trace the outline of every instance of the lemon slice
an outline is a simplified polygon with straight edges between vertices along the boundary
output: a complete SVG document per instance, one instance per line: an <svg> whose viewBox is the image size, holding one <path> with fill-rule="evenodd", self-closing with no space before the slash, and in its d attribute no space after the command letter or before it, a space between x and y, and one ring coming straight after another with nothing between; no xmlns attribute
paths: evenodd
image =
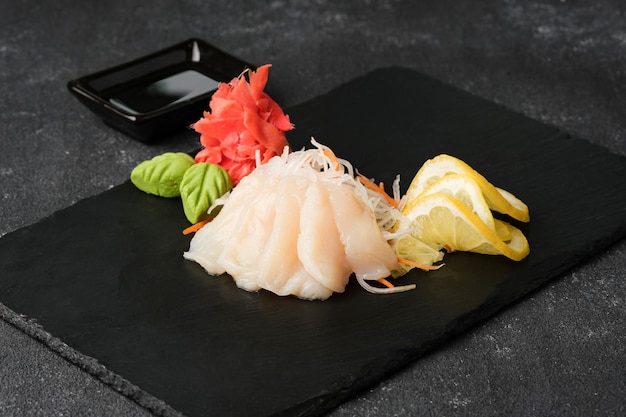
<svg viewBox="0 0 626 417"><path fill-rule="evenodd" d="M424 190L417 199L408 200L403 210L407 212L411 210L411 206L419 203L419 198L440 192L464 204L482 220L491 230L495 230L495 224L493 216L484 198L481 190L477 183L469 175L459 174L447 174L440 178Z"/></svg>
<svg viewBox="0 0 626 417"><path fill-rule="evenodd" d="M521 231L508 223L497 221L497 228L503 229L500 234L509 236L506 243L495 230L491 228L465 204L441 192L437 192L412 201L402 210L412 228L416 229L411 234L428 245L435 248L445 248L452 251L466 251L485 254L498 255L503 255L513 260L519 261L528 255L530 250L527 240Z"/></svg>
<svg viewBox="0 0 626 417"><path fill-rule="evenodd" d="M444 253L441 251L425 243L412 234L407 234L395 240L394 244L394 248L398 257L418 264L429 266L443 259ZM392 271L392 276L397 277L403 275L414 267L402 263L398 263L396 270Z"/></svg>
<svg viewBox="0 0 626 417"><path fill-rule="evenodd" d="M425 162L413 179L407 191L405 198L405 202L410 202L418 199L423 193L427 189L443 177L450 174L460 174L468 176L474 180L481 190L487 204L490 209L509 216L517 220L527 223L530 219L528 208L525 204L511 193L494 186L481 175L460 159L444 154L442 154Z"/></svg>
<svg viewBox="0 0 626 417"><path fill-rule="evenodd" d="M511 229L510 224L507 223L503 221L496 219L494 219L495 229L496 233L501 240L505 242L509 242L511 239Z"/></svg>
<svg viewBox="0 0 626 417"><path fill-rule="evenodd" d="M436 193L441 192L455 199L464 204L478 216L490 229L495 231L502 240L506 241L510 240L510 231L508 227L503 227L502 222L498 222L494 219L491 211L483 196L482 191L475 180L468 175L452 173L440 178L421 193L420 197ZM416 203L417 200L408 201L404 210L410 210L410 206ZM511 194L503 190L507 195Z"/></svg>

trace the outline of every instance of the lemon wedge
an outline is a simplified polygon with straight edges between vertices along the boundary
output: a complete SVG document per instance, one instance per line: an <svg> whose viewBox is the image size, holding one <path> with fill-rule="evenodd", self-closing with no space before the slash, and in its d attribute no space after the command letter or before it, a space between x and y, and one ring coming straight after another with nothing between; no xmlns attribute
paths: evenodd
<svg viewBox="0 0 626 417"><path fill-rule="evenodd" d="M444 176L438 179L423 191L418 198L412 200L408 200L403 209L405 212L409 212L412 206L418 203L420 198L429 195L434 194L439 192L453 198L466 206L483 221L489 229L496 232L502 240L506 241L510 239L510 232L509 228L502 225L501 222L496 222L479 186L477 182L469 175L452 173Z"/></svg>
<svg viewBox="0 0 626 417"><path fill-rule="evenodd" d="M481 219L491 230L495 230L495 224L493 216L479 186L470 176L455 173L449 174L439 178L422 192L417 199L407 200L403 211L410 212L412 206L419 203L419 198L437 193L442 193L457 200L465 205Z"/></svg>
<svg viewBox="0 0 626 417"><path fill-rule="evenodd" d="M530 219L528 207L520 200L509 192L494 186L480 174L463 161L459 159L446 154L441 154L425 162L413 179L409 187L405 196L405 204L411 204L419 199L427 189L444 177L451 174L460 174L470 178L477 184L480 189L489 209L509 216L519 221L528 222Z"/></svg>
<svg viewBox="0 0 626 417"><path fill-rule="evenodd" d="M419 265L429 266L442 260L444 255L442 251L425 243L412 234L407 234L400 237L394 241L395 251L399 258L406 260ZM392 276L397 277L403 275L414 267L405 263L398 263L395 271L392 271Z"/></svg>
<svg viewBox="0 0 626 417"><path fill-rule="evenodd" d="M436 192L408 201L402 211L405 217L404 223L412 236L435 249L444 248L449 251L467 251L484 254L497 255L503 255L517 262L527 256L530 250L527 239L519 229L505 222L498 220L494 220L493 225L488 224L467 205L461 201L443 192ZM508 239L503 240L502 235Z"/></svg>

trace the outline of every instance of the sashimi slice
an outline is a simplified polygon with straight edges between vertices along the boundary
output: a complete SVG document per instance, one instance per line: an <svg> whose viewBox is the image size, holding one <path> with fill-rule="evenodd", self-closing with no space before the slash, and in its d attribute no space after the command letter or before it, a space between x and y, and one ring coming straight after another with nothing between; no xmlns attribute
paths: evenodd
<svg viewBox="0 0 626 417"><path fill-rule="evenodd" d="M229 200L231 204L225 205L218 216L195 233L195 237L191 240L189 250L183 254L184 258L197 262L210 274L217 275L224 273L226 268L218 261L224 247L227 239L232 236L242 223L242 218L245 216L248 206L242 203L251 197L250 193L246 193L245 188L237 191L236 195L231 196Z"/></svg>
<svg viewBox="0 0 626 417"><path fill-rule="evenodd" d="M351 274L352 270L347 260L344 248L330 203L329 193L325 183L312 183L306 191L305 198L300 217L300 235L297 242L297 251L300 259L306 271L317 281L336 292L343 292Z"/></svg>
<svg viewBox="0 0 626 417"><path fill-rule="evenodd" d="M256 184L247 184L252 191L257 190L256 194L250 192L252 198L238 203L245 205L246 209L245 215L241 218L241 223L231 236L224 241L224 248L218 259L218 263L222 265L228 274L234 278L238 286L252 292L261 288L257 283L258 265L272 230L275 216L275 210L276 190L278 186L278 178L273 178L263 181L259 178L254 178L247 183L254 182ZM229 201L229 205L233 203Z"/></svg>
<svg viewBox="0 0 626 417"><path fill-rule="evenodd" d="M294 295L302 299L313 300L324 300L331 296L334 292L330 289L325 287L315 280L304 268L300 263L300 268L293 273L282 289L283 295Z"/></svg>
<svg viewBox="0 0 626 417"><path fill-rule="evenodd" d="M344 246L347 261L358 278L365 280L374 280L389 276L397 263L397 258L392 248L382 236L373 214L355 194L347 191L339 186L329 184L328 188L330 192L330 201L341 239Z"/></svg>
<svg viewBox="0 0 626 417"><path fill-rule="evenodd" d="M305 199L305 191L310 182L305 178L294 176L287 176L282 179L277 189L276 210L273 228L259 265L258 278L259 286L280 295L294 295L301 298L312 299L325 299L331 295L332 291L314 280L303 267L296 250L300 228L301 209Z"/></svg>

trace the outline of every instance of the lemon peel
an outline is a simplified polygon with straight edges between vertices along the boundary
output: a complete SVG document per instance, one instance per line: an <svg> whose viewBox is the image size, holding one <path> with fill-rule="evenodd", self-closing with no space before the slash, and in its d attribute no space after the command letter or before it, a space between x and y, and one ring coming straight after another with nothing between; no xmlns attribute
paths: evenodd
<svg viewBox="0 0 626 417"><path fill-rule="evenodd" d="M488 181L485 177L476 171L465 162L455 157L445 154L441 154L425 162L413 179L409 187L405 196L405 201L410 202L420 197L427 188L443 177L450 174L460 174L465 175L474 180L481 190L489 208L494 211L507 215L521 222L530 222L530 217L527 205L511 193L495 186Z"/></svg>

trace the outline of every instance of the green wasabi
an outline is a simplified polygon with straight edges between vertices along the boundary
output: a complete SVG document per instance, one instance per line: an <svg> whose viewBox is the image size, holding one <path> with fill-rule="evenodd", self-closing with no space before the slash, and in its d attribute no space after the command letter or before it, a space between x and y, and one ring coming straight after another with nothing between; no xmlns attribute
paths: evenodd
<svg viewBox="0 0 626 417"><path fill-rule="evenodd" d="M176 152L169 152L154 157L150 160L143 161L133 169L130 176L131 182L139 189L147 193L156 195L162 197L171 198L180 196L180 185L187 170L195 164L195 159L186 153Z"/></svg>
<svg viewBox="0 0 626 417"><path fill-rule="evenodd" d="M182 200L184 212L188 220L193 224L203 220L209 219L217 214L218 209L214 210L211 213L207 212L217 199L232 189L233 185L230 177L226 170L217 165L208 163L196 163L186 171L180 185L180 193Z"/></svg>

